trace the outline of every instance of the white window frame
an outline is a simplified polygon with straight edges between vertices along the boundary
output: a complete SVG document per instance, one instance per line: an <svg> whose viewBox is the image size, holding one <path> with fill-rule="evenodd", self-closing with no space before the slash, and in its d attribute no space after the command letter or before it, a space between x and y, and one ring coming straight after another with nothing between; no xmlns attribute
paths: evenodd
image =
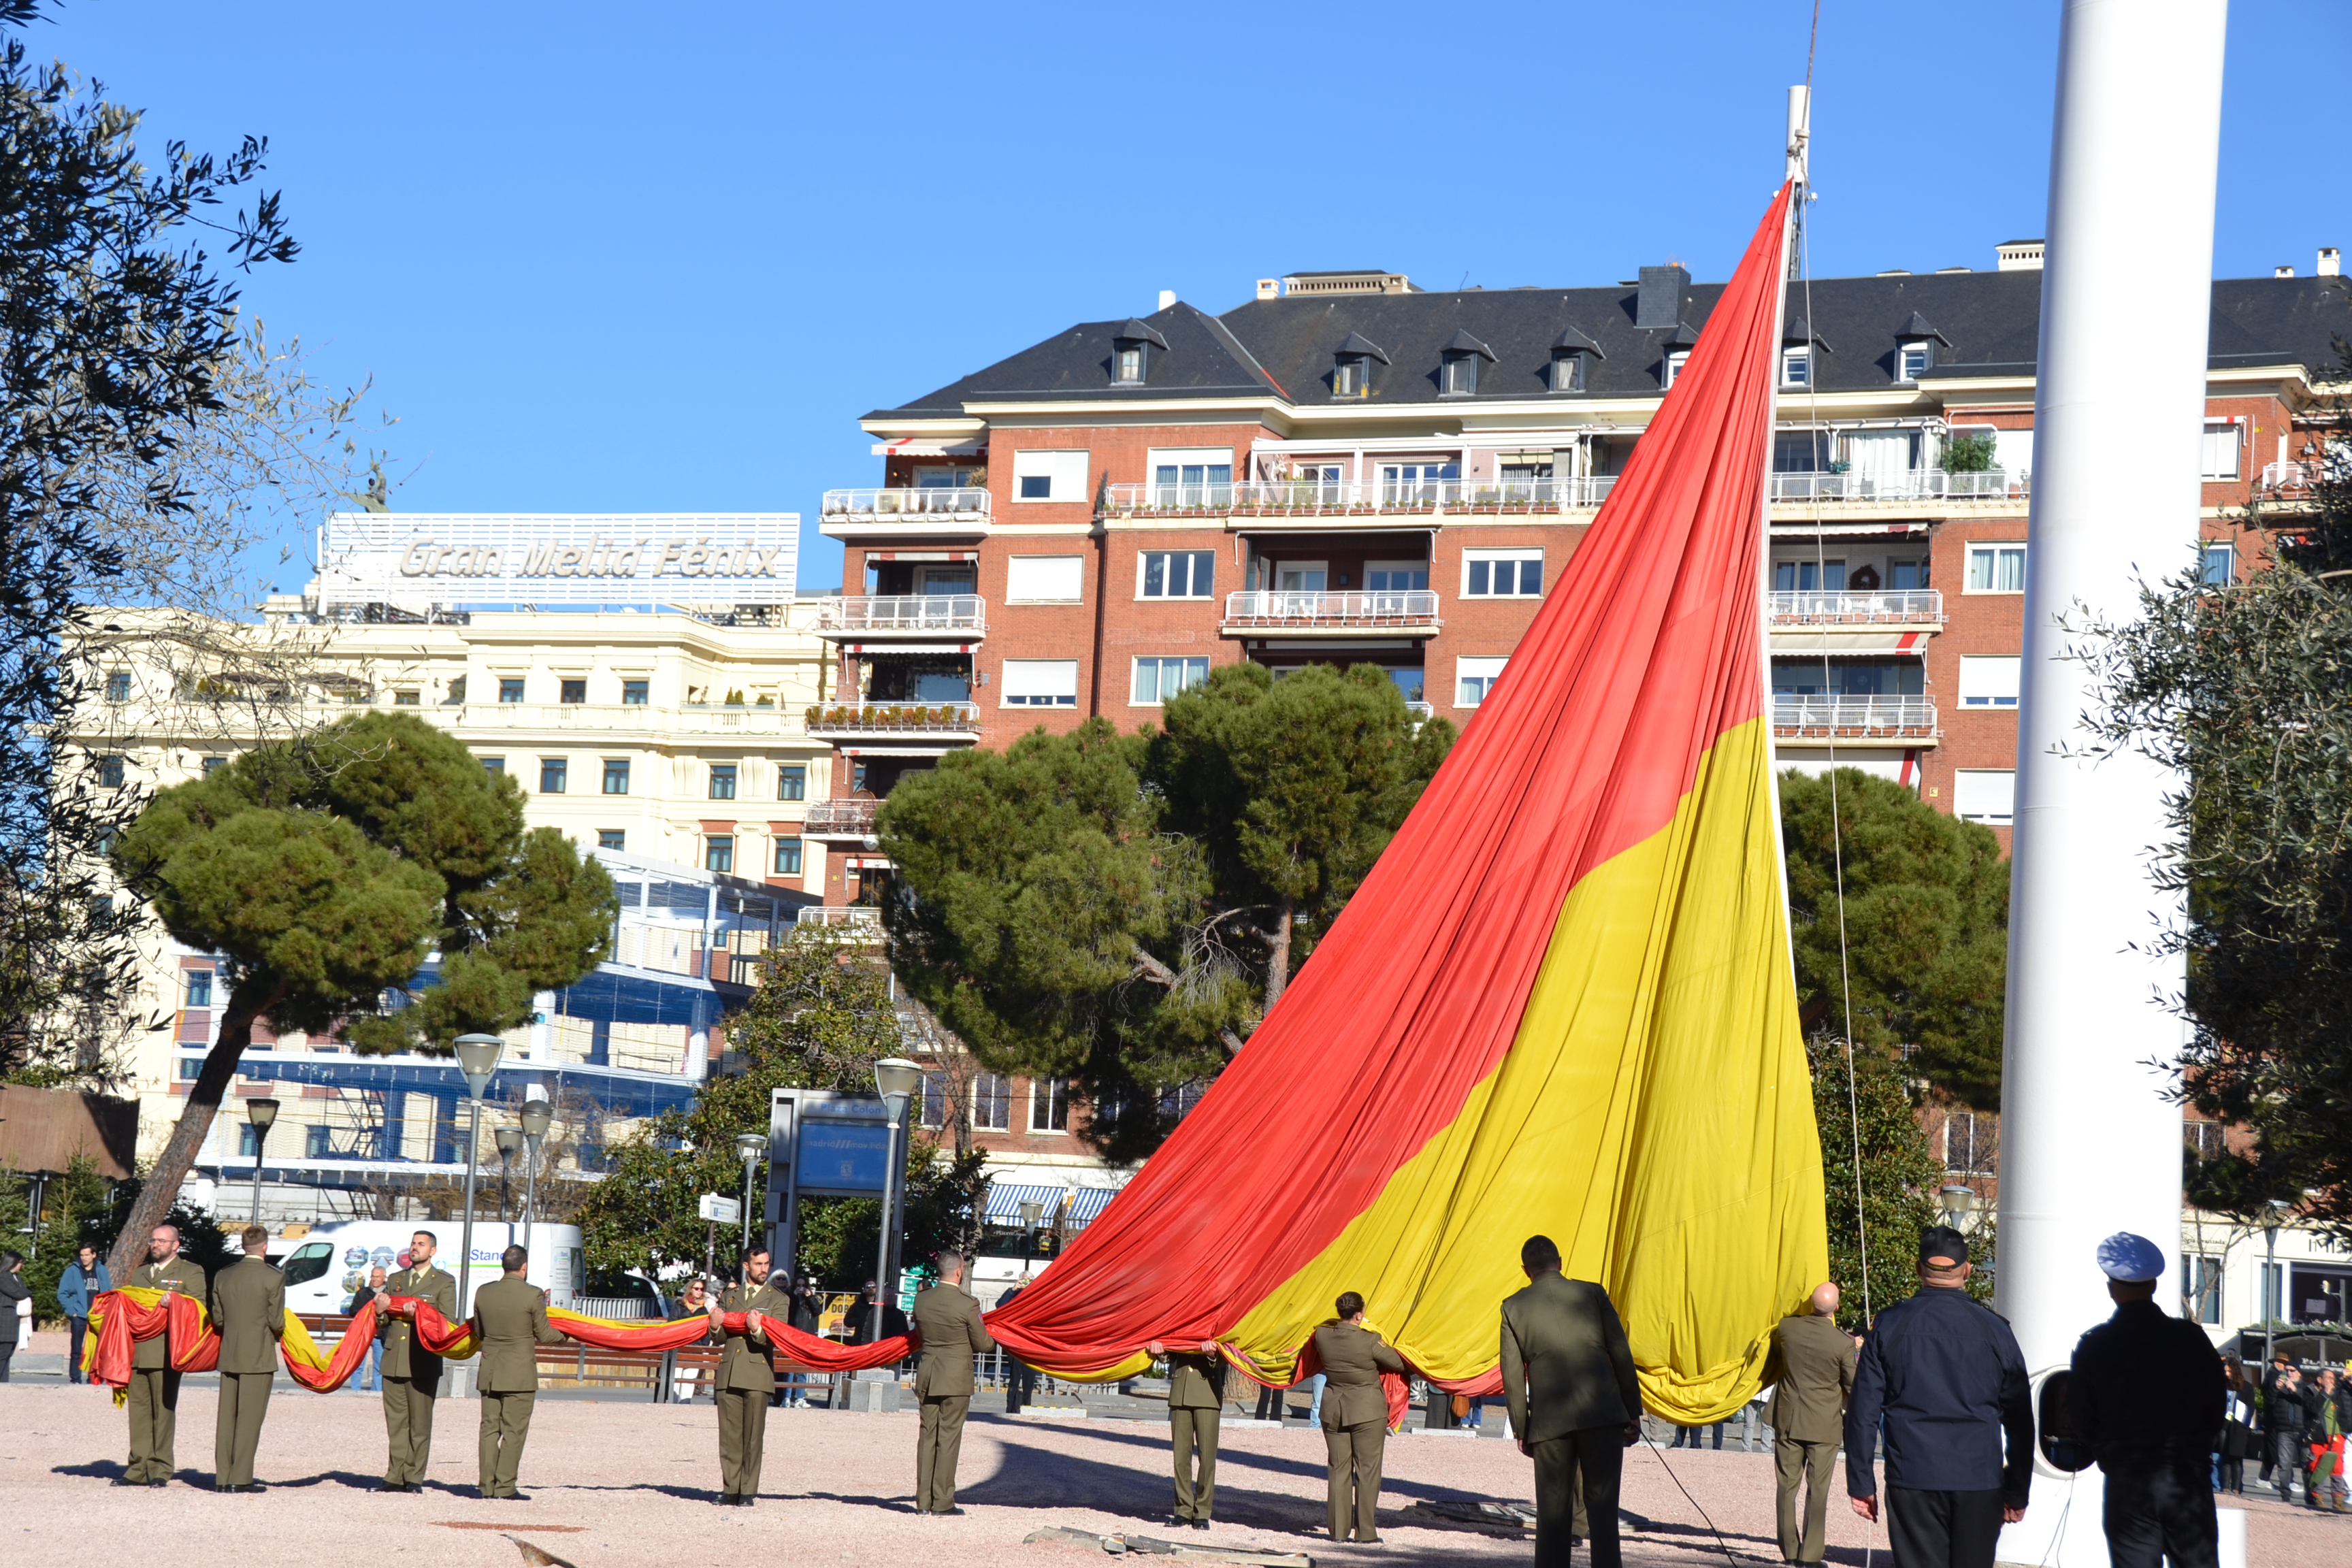
<svg viewBox="0 0 2352 1568"><path fill-rule="evenodd" d="M1013 555L1007 560L1006 604L1080 604L1084 601L1085 556L1081 554L1054 554L1050 555Z"/></svg>
<svg viewBox="0 0 2352 1568"><path fill-rule="evenodd" d="M2014 769L1956 770L1953 796L1953 814L1961 819L1993 826L2013 826L2015 775ZM1991 781L2007 780L2008 809L1996 809L1992 797L2000 787ZM1985 780L1971 791L1970 780ZM1972 802L1971 794L1979 796Z"/></svg>
<svg viewBox="0 0 2352 1568"><path fill-rule="evenodd" d="M1206 655L1157 655L1153 656L1135 656L1132 661L1129 706L1163 707L1171 696L1202 683L1206 679L1208 661ZM1155 693L1148 698L1141 693L1140 668L1148 662L1155 667ZM1178 661L1186 667L1181 672L1182 679L1174 694L1168 689L1166 682L1166 664ZM1189 667L1195 662L1202 667L1196 678Z"/></svg>
<svg viewBox="0 0 2352 1568"><path fill-rule="evenodd" d="M1479 707L1508 663L1508 656L1457 656L1455 659L1454 705L1457 709ZM1482 682L1475 693L1469 691L1465 683L1473 681Z"/></svg>
<svg viewBox="0 0 2352 1568"><path fill-rule="evenodd" d="M1052 448L1014 452L1013 500L1064 504L1087 501L1090 452L1084 448ZM1041 496L1025 494L1024 479L1045 479L1047 493Z"/></svg>
<svg viewBox="0 0 2352 1568"><path fill-rule="evenodd" d="M2209 418L2204 421L2200 439L2200 477L2207 482L2234 480L2241 477L2243 468L2244 434L2241 423L2233 418L2218 419ZM2216 439L2226 435L2226 443Z"/></svg>
<svg viewBox="0 0 2352 1568"><path fill-rule="evenodd" d="M2014 710L2019 704L2021 676L2021 656L1962 656L1959 660L1958 701L1962 709Z"/></svg>
<svg viewBox="0 0 2352 1568"><path fill-rule="evenodd" d="M1066 1078L1030 1079L1029 1104L1026 1131L1030 1135L1066 1136L1068 1131L1070 1101L1069 1084ZM1062 1125L1058 1127L1050 1125L1056 1098L1059 1098ZM1041 1110L1048 1124L1040 1126Z"/></svg>
<svg viewBox="0 0 2352 1568"><path fill-rule="evenodd" d="M1366 561L1363 569L1366 592L1392 593L1416 591L1393 587L1375 588L1371 585L1371 574L1376 572L1417 574L1424 577L1429 575L1433 563L1427 560L1397 560L1393 561Z"/></svg>
<svg viewBox="0 0 2352 1568"><path fill-rule="evenodd" d="M2225 585L2234 580L2236 561L2234 544L2227 541L2204 540L2200 543L2200 580L2209 585ZM2222 565L2218 578L2213 572L2217 556Z"/></svg>
<svg viewBox="0 0 2352 1568"><path fill-rule="evenodd" d="M1925 371L1933 367L1933 351L1928 341L1914 339L1898 342L1895 380L1901 384L1915 384ZM1914 354L1921 355L1921 363L1916 371L1912 368L1911 359Z"/></svg>
<svg viewBox="0 0 2352 1568"><path fill-rule="evenodd" d="M1213 550L1171 549L1138 552L1136 564L1135 598L1143 602L1202 600L1213 599L1217 551ZM1190 592L1192 579L1197 576L1197 561L1188 566L1188 592L1181 595L1165 593L1147 594L1146 587L1149 561L1153 557L1163 558L1162 581L1163 589L1167 580L1166 559L1180 556L1195 557L1209 555L1211 589L1205 592Z"/></svg>
<svg viewBox="0 0 2352 1568"><path fill-rule="evenodd" d="M975 1131L1008 1132L1013 1131L1011 1079L1005 1075L983 1071L974 1075L971 1088L969 1114L971 1124ZM1002 1122L982 1120L982 1108L985 1103L992 1111L1001 1110L1003 1119Z"/></svg>
<svg viewBox="0 0 2352 1568"><path fill-rule="evenodd" d="M1968 544L1963 574L1963 592L1971 595L2022 594L2022 574L2030 569L2030 561L2025 560L2027 545L2021 542L1991 542ZM2005 552L2014 552L2024 563L2021 568L2019 587L2010 588L1995 585L1980 587L1976 585L1976 563L1979 556L1990 557L1992 564L1988 573L1989 579L1997 585L2000 574L2000 557Z"/></svg>
<svg viewBox="0 0 2352 1568"><path fill-rule="evenodd" d="M1662 391L1670 391L1688 361L1690 351L1679 349L1667 351L1664 357L1662 366Z"/></svg>
<svg viewBox="0 0 2352 1568"><path fill-rule="evenodd" d="M1780 385L1791 387L1810 387L1812 360L1810 348L1801 346L1782 349Z"/></svg>
<svg viewBox="0 0 2352 1568"><path fill-rule="evenodd" d="M1462 559L1460 581L1462 596L1465 598L1503 598L1540 599L1549 585L1549 574L1545 572L1538 574L1540 585L1536 593L1518 592L1516 586L1520 574L1514 571L1515 590L1508 595L1492 592L1492 572L1488 574L1488 590L1475 593L1471 586L1471 568L1474 563L1517 563L1533 560L1540 566L1544 563L1545 551L1540 547L1465 549Z"/></svg>
<svg viewBox="0 0 2352 1568"><path fill-rule="evenodd" d="M1282 593L1316 593L1328 591L1330 574L1328 561L1315 560L1290 560L1277 559L1273 562L1270 574L1273 579L1272 591ZM1324 586L1317 588L1288 588L1280 586L1282 574L1286 572L1307 573L1310 572L1321 574Z"/></svg>
<svg viewBox="0 0 2352 1568"><path fill-rule="evenodd" d="M1003 664L999 679L1000 706L1010 708L1076 710L1079 671L1077 659L1005 659ZM1061 671L1068 672L1065 690Z"/></svg>

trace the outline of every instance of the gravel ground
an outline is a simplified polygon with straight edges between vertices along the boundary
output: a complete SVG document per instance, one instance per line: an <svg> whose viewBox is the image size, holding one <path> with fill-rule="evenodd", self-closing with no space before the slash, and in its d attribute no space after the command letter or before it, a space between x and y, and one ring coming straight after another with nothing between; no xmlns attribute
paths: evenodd
<svg viewBox="0 0 2352 1568"><path fill-rule="evenodd" d="M961 1463L962 1518L916 1517L910 1510L914 1415L772 1411L761 1501L754 1510L720 1510L709 1501L719 1481L709 1407L576 1400L541 1402L521 1471L527 1502L491 1504L473 1495L475 1405L441 1402L429 1489L421 1496L378 1495L384 1433L373 1396L316 1396L282 1385L273 1399L257 1468L264 1493L224 1498L209 1491L215 1394L193 1381L180 1400L178 1483L163 1490L112 1489L127 1447L125 1420L102 1390L0 1386L0 1539L15 1538L14 1562L62 1561L99 1542L178 1541L177 1552L236 1532L239 1568L417 1555L421 1561L516 1568L509 1531L581 1568L701 1563L752 1552L794 1563L1072 1568L1101 1555L1081 1547L1022 1540L1041 1526L1163 1536L1171 1493L1165 1431L1148 1422L973 1415ZM1531 1501L1530 1468L1508 1444L1461 1436L1403 1434L1388 1444L1380 1547L1334 1547L1321 1538L1325 1465L1318 1434L1296 1428L1228 1426L1222 1444L1216 1527L1186 1543L1408 1563L1529 1559L1532 1543L1417 1522L1410 1506L1419 1500ZM1685 1450L1664 1456L1645 1447L1630 1454L1624 1495L1629 1563L1696 1565L1723 1559L1701 1507L1740 1562L1776 1563L1771 1460L1766 1454ZM2266 1568L2330 1568L2352 1548L2352 1522L2249 1502L2250 1563ZM1885 1539L1839 1506L1832 1510L1830 1561L1886 1564Z"/></svg>

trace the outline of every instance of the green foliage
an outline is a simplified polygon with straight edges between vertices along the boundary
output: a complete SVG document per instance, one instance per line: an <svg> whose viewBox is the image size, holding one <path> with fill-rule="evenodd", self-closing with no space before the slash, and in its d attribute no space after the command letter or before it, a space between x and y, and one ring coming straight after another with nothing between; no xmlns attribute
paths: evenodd
<svg viewBox="0 0 2352 1568"><path fill-rule="evenodd" d="M1848 768L1836 771L1838 844L1832 844L1830 777L1788 769L1780 776L1781 814L1801 1016L1808 1037L1829 1040L1844 1035L1850 976L1853 1038L1882 1055L1896 1047L1912 1047L1911 1070L1973 1106L1998 1110L2002 1046L2009 868L1991 830L1943 815L1893 782ZM1837 852L1842 847L1844 909L1841 933Z"/></svg>
<svg viewBox="0 0 2352 1568"><path fill-rule="evenodd" d="M72 1262L78 1247L86 1243L99 1248L101 1257L111 1237L109 1223L116 1210L108 1201L107 1184L89 1157L77 1154L69 1162L68 1171L44 1184L42 1215L31 1252L24 1266L23 1279L31 1290L34 1309L44 1321L57 1317L56 1288L66 1266ZM21 1205L16 1214L0 1212L0 1226L13 1234L21 1224Z"/></svg>
<svg viewBox="0 0 2352 1568"><path fill-rule="evenodd" d="M1996 468L1997 440L1991 434L1956 437L1944 443L1941 465L1946 471L1955 473L1989 473Z"/></svg>

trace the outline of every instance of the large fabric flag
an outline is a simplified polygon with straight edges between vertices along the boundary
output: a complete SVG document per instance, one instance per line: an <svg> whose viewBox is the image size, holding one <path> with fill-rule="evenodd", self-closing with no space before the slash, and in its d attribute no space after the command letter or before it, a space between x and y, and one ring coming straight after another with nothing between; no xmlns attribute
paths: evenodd
<svg viewBox="0 0 2352 1568"><path fill-rule="evenodd" d="M1722 1418L1755 1392L1769 1329L1828 1274L1821 1155L1796 1013L1765 696L1761 550L1788 189L1767 213L1689 360L1496 687L1384 855L1276 1006L1164 1147L1051 1268L988 1321L996 1338L1038 1365L1072 1376L1130 1373L1150 1341L1214 1342L1245 1372L1281 1384L1342 1290L1361 1292L1371 1321L1423 1375L1457 1391L1496 1387L1500 1301L1521 1284L1520 1243L1538 1232L1559 1243L1570 1275L1603 1283L1623 1314L1648 1406L1684 1423Z"/></svg>

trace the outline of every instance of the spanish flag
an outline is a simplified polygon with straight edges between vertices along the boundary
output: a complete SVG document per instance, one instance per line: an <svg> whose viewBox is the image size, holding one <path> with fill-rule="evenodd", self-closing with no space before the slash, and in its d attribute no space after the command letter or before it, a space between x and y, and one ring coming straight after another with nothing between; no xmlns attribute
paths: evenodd
<svg viewBox="0 0 2352 1568"><path fill-rule="evenodd" d="M1349 1289L1410 1364L1455 1391L1496 1387L1500 1301L1522 1285L1520 1243L1540 1232L1559 1243L1569 1276L1602 1283L1623 1315L1648 1407L1685 1424L1723 1418L1754 1394L1769 1329L1828 1274L1821 1155L1795 1004L1768 716L1761 603L1765 484L1776 376L1788 188L1775 198L1687 363L1496 685L1373 871L1265 1022L1159 1153L1051 1268L989 1324L1017 1354L1069 1376L1130 1373L1150 1340L1216 1343L1265 1382L1288 1383L1303 1343Z"/></svg>

